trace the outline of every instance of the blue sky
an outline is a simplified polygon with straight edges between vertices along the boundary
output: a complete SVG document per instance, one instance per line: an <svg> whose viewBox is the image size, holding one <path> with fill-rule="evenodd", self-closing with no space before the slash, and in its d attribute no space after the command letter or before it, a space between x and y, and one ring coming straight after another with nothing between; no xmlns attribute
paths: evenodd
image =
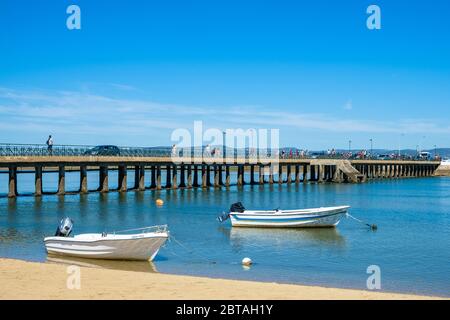
<svg viewBox="0 0 450 320"><path fill-rule="evenodd" d="M323 1L172 1L127 1L43 0L39 1L1 0L0 5L0 142L43 143L49 133L54 134L56 144L109 144L146 146L169 145L171 132L177 128L192 128L194 120L202 120L205 127L224 128L279 128L281 145L312 149L347 148L349 138L354 148L368 148L372 137L377 148L431 148L435 145L450 147L450 25L450 2L445 0L427 1ZM366 9L372 3L381 7L382 30L366 29ZM80 5L82 30L66 29L66 8L71 4Z"/></svg>

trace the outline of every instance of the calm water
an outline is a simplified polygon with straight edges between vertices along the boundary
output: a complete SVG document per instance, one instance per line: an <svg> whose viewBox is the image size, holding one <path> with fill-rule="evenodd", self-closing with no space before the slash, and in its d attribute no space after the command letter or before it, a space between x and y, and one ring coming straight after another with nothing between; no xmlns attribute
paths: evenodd
<svg viewBox="0 0 450 320"><path fill-rule="evenodd" d="M91 260L86 262L100 267L207 276L320 285L334 287L366 288L367 266L375 264L381 268L382 290L450 296L450 178L423 178L372 182L359 185L342 184L262 186L231 187L229 191L211 189L206 191L196 190L130 192L123 194L118 193L58 196L45 196L38 200L31 196L14 199L0 198L0 256L42 261L47 259L42 240L44 236L53 234L61 217L68 215L75 220L75 233L131 228L156 224L168 224L174 239L163 248L154 263L108 263ZM221 225L214 219L235 201L242 201L246 207L255 209L315 207L347 204L352 206L351 214L379 226L375 233L349 219L344 219L337 229L300 230L246 229L230 227L229 222ZM33 176L28 174L19 175L19 192L33 192ZM78 183L78 173L67 173L68 190L76 190ZM56 186L56 174L45 174L44 186ZM247 271L239 263L246 255L256 263ZM7 176L2 174L0 178L0 194L6 194ZM95 188L98 180L93 171L89 176L91 188ZM165 205L159 209L154 203L157 198L164 199ZM111 187L116 181L112 172ZM133 184L131 171L128 183Z"/></svg>

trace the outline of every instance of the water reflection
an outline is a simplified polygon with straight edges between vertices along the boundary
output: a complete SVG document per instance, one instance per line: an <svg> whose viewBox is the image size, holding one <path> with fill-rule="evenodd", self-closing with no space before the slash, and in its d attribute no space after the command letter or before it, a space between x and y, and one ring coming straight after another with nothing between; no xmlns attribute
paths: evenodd
<svg viewBox="0 0 450 320"><path fill-rule="evenodd" d="M20 246L29 244L37 238L44 239L44 234L39 230L30 229L23 231L21 231L16 228L12 227L0 229L0 243L3 245L16 245Z"/></svg>
<svg viewBox="0 0 450 320"><path fill-rule="evenodd" d="M147 261L132 261L112 260L92 259L88 259L73 257L67 257L52 255L48 255L46 261L50 263L64 264L71 265L75 265L83 267L119 270L126 271L143 272L156 273L158 272L153 262Z"/></svg>
<svg viewBox="0 0 450 320"><path fill-rule="evenodd" d="M312 229L304 228L300 229L264 228L246 228L241 227L237 228L232 228L228 229L224 228L221 232L225 234L229 233L230 244L237 250L238 250L245 246L252 247L273 247L281 249L286 249L286 247L292 247L318 245L327 247L344 248L346 244L345 238L342 236L336 228L316 228Z"/></svg>

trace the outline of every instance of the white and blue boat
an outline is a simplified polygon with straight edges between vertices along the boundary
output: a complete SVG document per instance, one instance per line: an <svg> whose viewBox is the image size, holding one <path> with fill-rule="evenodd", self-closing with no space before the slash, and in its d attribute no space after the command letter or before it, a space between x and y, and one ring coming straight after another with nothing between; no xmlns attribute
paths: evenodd
<svg viewBox="0 0 450 320"><path fill-rule="evenodd" d="M347 213L350 206L346 206L324 207L308 209L288 210L278 210L280 209L266 211L262 210L246 210L241 203L236 203L231 206L229 213L219 217L219 221L223 221L230 217L232 226L237 227L265 227L288 228L324 227L336 227L340 221Z"/></svg>

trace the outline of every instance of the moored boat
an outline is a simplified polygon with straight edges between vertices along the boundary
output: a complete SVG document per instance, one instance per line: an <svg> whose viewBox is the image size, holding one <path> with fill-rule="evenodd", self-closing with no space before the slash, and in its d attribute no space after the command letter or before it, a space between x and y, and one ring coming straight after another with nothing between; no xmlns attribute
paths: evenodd
<svg viewBox="0 0 450 320"><path fill-rule="evenodd" d="M220 221L224 221L229 217L233 227L266 227L289 228L324 227L335 227L346 214L350 207L346 206L324 207L307 209L287 210L246 210L241 203L236 203L231 206L229 213L219 218Z"/></svg>
<svg viewBox="0 0 450 320"><path fill-rule="evenodd" d="M62 220L61 224L54 236L45 238L44 241L46 249L49 254L86 258L99 259L128 260L147 260L152 261L157 254L161 246L165 243L168 238L169 233L166 225L149 227L104 233L92 233L75 235L74 237L69 237L72 229L72 222L67 222L67 218Z"/></svg>

